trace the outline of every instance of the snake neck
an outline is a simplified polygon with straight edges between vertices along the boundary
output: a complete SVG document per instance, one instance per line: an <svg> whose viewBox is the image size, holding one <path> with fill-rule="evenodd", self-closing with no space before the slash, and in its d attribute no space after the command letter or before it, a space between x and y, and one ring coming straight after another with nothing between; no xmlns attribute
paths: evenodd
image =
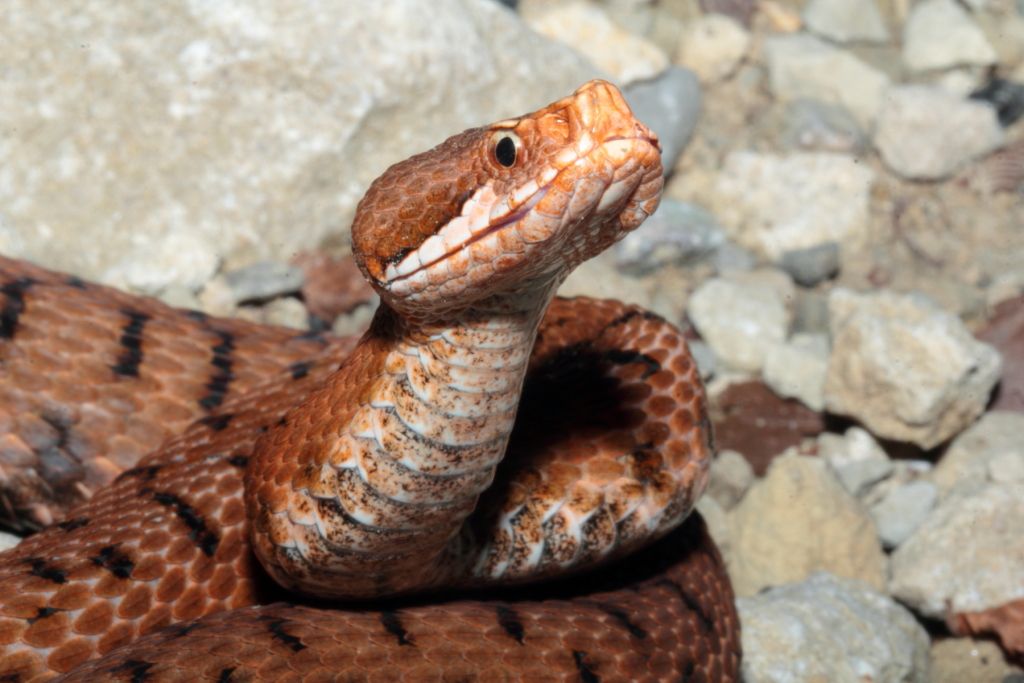
<svg viewBox="0 0 1024 683"><path fill-rule="evenodd" d="M465 570L469 552L461 548L459 531L483 490L489 486L508 443L537 330L557 283L549 282L485 300L444 321L409 320L382 304L355 353L318 391L257 445L247 479L247 502L252 513L254 547L265 567L284 587L326 597L358 598L410 591L436 585Z"/></svg>

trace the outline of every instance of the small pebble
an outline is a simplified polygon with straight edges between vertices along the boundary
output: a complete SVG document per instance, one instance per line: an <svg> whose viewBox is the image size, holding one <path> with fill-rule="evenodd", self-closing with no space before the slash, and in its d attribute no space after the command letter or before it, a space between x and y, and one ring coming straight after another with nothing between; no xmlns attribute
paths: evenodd
<svg viewBox="0 0 1024 683"><path fill-rule="evenodd" d="M681 264L708 256L724 242L724 236L713 216L705 210L695 205L667 198L662 200L658 209L645 223L642 230L633 231L615 246L616 265L622 271L640 274L649 273L667 264Z"/></svg>
<svg viewBox="0 0 1024 683"><path fill-rule="evenodd" d="M877 526L879 537L884 547L888 549L897 547L921 525L938 500L938 489L932 482L920 479L892 488L883 499L869 509Z"/></svg>
<svg viewBox="0 0 1024 683"><path fill-rule="evenodd" d="M301 268L276 261L268 261L257 262L243 268L224 273L224 277L237 304L268 299L298 292L304 284L304 274Z"/></svg>
<svg viewBox="0 0 1024 683"><path fill-rule="evenodd" d="M789 274L797 283L806 287L811 287L836 275L839 269L839 245L835 242L826 242L812 247L784 252L779 260L778 265Z"/></svg>

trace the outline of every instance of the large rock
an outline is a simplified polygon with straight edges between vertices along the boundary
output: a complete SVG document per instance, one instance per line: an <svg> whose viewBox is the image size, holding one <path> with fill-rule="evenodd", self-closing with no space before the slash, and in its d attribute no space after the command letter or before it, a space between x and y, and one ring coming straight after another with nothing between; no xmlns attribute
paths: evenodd
<svg viewBox="0 0 1024 683"><path fill-rule="evenodd" d="M737 604L742 624L743 680L747 683L799 683L825 681L888 683L929 682L929 642L927 634L907 610L889 598L858 582L839 578L819 571L803 582L773 589L754 597L738 599Z"/></svg>
<svg viewBox="0 0 1024 683"><path fill-rule="evenodd" d="M827 153L799 153L783 156L746 151L729 153L716 184L713 209L729 235L742 245L753 249L773 261L780 259L784 253L832 242L852 247L862 244L866 235L870 192L875 174L864 164L849 156Z"/></svg>
<svg viewBox="0 0 1024 683"><path fill-rule="evenodd" d="M870 129L881 104L883 95L889 84L889 79L885 74L862 61L852 54L807 34L772 35L766 39L764 48L769 70L771 88L776 97L785 100L808 98L843 106L853 114L863 128Z"/></svg>
<svg viewBox="0 0 1024 683"><path fill-rule="evenodd" d="M823 461L816 457L785 455L774 460L765 477L749 490L731 514L732 559L729 568L737 596L753 595L764 588L804 579L816 570L824 570L843 577L862 580L880 591L885 586L886 560L876 535L874 523L860 503L848 493L831 474Z"/></svg>
<svg viewBox="0 0 1024 683"><path fill-rule="evenodd" d="M946 499L892 555L889 590L894 596L920 613L931 617L942 618L955 613L979 611L1024 599L1024 505L1024 482L1007 484L992 483L972 495L957 495Z"/></svg>
<svg viewBox="0 0 1024 683"><path fill-rule="evenodd" d="M11 1L0 14L0 63L18 66L4 70L0 130L17 132L0 138L0 251L121 286L154 292L174 281L196 289L226 259L232 266L298 251L347 234L354 207L371 180L390 165L465 128L530 110L567 93L598 72L578 55L531 32L512 12L489 0L394 1L386 3L316 2L123 3L97 0L67 12L63 6Z"/></svg>
<svg viewBox="0 0 1024 683"><path fill-rule="evenodd" d="M903 61L911 70L918 71L947 68L962 65L987 66L996 62L996 54L980 28L955 0L925 0L915 5L904 27L903 44Z"/></svg>
<svg viewBox="0 0 1024 683"><path fill-rule="evenodd" d="M926 449L936 446L968 426L982 412L1002 367L998 352L973 338L960 320L925 297L884 291L863 295L844 289L835 289L830 296L829 307L832 347L825 387L825 402L830 411L859 419L874 435L912 442Z"/></svg>
<svg viewBox="0 0 1024 683"><path fill-rule="evenodd" d="M900 175L907 178L932 180L948 177L969 161L982 156L1000 147L1004 141L1004 134L998 120L995 108L985 102L963 99L936 87L912 85L892 88L887 92L878 119L874 141L886 164Z"/></svg>
<svg viewBox="0 0 1024 683"><path fill-rule="evenodd" d="M874 0L810 0L803 12L804 21L811 31L826 38L840 42L884 42L888 40L888 32L881 14Z"/></svg>

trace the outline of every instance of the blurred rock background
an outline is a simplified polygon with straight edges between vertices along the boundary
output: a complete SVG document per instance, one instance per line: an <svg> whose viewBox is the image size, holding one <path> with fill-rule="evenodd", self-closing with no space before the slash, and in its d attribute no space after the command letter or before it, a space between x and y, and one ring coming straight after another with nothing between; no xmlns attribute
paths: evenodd
<svg viewBox="0 0 1024 683"><path fill-rule="evenodd" d="M663 207L643 228L577 272L562 291L637 301L687 329L710 392L720 450L701 509L724 553L740 599L747 681L1024 681L1024 386L1024 31L1024 0L450 0L374 3L202 2L45 4L9 0L0 21L0 251L207 312L348 334L363 329L376 301L347 256L348 225L363 190L386 167L467 127L529 111L600 75L622 84L639 115L662 136L668 179Z"/></svg>

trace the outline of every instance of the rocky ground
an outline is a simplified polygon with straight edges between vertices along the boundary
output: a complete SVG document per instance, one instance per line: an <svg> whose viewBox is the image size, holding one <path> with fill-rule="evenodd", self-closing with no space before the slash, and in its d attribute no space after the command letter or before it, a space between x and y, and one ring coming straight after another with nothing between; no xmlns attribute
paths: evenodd
<svg viewBox="0 0 1024 683"><path fill-rule="evenodd" d="M169 2L147 12L94 0L72 21L57 9L17 2L0 19L0 62L20 64L0 76L0 250L213 313L348 333L364 326L375 302L345 255L347 223L364 188L386 165L463 128L532 109L601 74L623 84L638 113L661 134L669 173L665 202L644 228L573 276L563 291L636 300L688 329L710 390L721 452L701 508L723 550L740 600L747 681L1021 681L1024 652L1024 122L1024 0L522 0L511 10L489 0L349 4L339 0L299 9L281 0L254 8L214 3L185 9Z"/></svg>

